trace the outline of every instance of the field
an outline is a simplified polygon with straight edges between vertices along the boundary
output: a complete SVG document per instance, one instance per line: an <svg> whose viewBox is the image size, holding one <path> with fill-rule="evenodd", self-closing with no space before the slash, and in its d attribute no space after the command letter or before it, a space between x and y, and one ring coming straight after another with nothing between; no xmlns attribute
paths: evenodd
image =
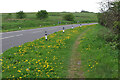
<svg viewBox="0 0 120 80"><path fill-rule="evenodd" d="M87 26L77 27L73 29L71 29L65 30L65 33L62 33L62 31L57 32L52 34L48 36L48 41L45 40L43 36L42 38L32 41L34 42L28 42L18 47L14 47L10 49L9 49L2 54L2 59L0 59L2 63L2 77L5 78L65 78L69 76L73 77L70 75L69 70L73 70L77 71L82 70L84 73L84 77L87 78L117 78L118 76L118 51L119 50L115 49L102 38L98 36L99 32L102 29L106 29L102 26L98 25L90 25L92 26ZM78 60L79 57L81 60L81 67L75 67L75 69L71 68L71 58L75 58L75 59L72 60ZM77 51L77 55L76 55L73 57L74 53L72 50L74 50L75 47L73 46L75 43L79 35L81 35L79 40L80 44L78 44ZM78 75L74 75L75 78L79 77Z"/></svg>
<svg viewBox="0 0 120 80"><path fill-rule="evenodd" d="M16 13L11 13L11 15L8 15L8 13L3 13L2 16L2 30L3 32L14 31L18 30L31 29L36 28L47 27L59 25L71 24L82 23L86 23L97 22L97 14L95 13L81 13L77 12L75 13L74 11L73 15L75 16L75 20L73 21L67 21L63 19L63 16L69 13L67 12L48 12L48 18L46 19L41 20L37 19L36 14L37 13L26 13L26 18L24 19L16 19Z"/></svg>

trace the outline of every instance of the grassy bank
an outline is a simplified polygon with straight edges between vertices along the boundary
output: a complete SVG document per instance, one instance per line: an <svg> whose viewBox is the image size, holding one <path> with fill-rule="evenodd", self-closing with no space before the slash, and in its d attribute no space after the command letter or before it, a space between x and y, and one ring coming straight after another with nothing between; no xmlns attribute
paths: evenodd
<svg viewBox="0 0 120 80"><path fill-rule="evenodd" d="M26 18L24 19L16 19L16 14L14 13L12 13L10 17L8 14L9 13L3 13L2 16L2 30L3 32L14 31L18 30L31 29L36 28L47 27L59 25L72 24L80 23L84 23L97 22L97 14L93 13L73 13L74 17L75 15L75 20L73 21L67 21L63 19L63 16L67 14L68 14L68 12L64 13L65 12L48 12L48 18L46 19L41 20L37 19L36 14L37 13L26 13Z"/></svg>
<svg viewBox="0 0 120 80"><path fill-rule="evenodd" d="M108 36L105 37L109 37L111 36L113 38L111 35L109 35L105 34L104 33L103 31L101 32L100 33L101 28L102 30L104 29L105 31L106 27L105 29L103 26L96 26L90 30L85 34L84 35L80 41L80 44L78 50L80 52L81 56L82 65L82 69L84 73L84 76L87 78L118 78L118 53L119 53L117 49L109 43L105 41L102 37L99 37L99 35L103 34ZM107 32L105 32L106 34L108 32L111 30L107 29L107 31Z"/></svg>
<svg viewBox="0 0 120 80"><path fill-rule="evenodd" d="M65 31L65 33L62 33L62 31L60 31L56 33L52 34L48 36L48 41L45 41L44 37L40 39L36 40L32 42L25 43L25 44L18 47L15 47L8 50L4 52L2 56L3 56L2 73L3 78L24 78L29 77L33 78L37 77L38 78L59 77L66 77L66 76L68 73L69 61L71 53L71 49L74 42L79 34L88 28L90 27L83 26L83 27L80 28L80 27L73 29L75 30L70 29Z"/></svg>

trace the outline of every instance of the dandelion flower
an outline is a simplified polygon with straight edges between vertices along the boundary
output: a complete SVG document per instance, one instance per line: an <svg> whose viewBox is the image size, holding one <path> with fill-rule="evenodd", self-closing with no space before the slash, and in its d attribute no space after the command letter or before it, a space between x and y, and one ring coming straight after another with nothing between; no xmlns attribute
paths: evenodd
<svg viewBox="0 0 120 80"><path fill-rule="evenodd" d="M15 66L12 68L17 68Z"/></svg>
<svg viewBox="0 0 120 80"><path fill-rule="evenodd" d="M19 69L18 72L21 72Z"/></svg>

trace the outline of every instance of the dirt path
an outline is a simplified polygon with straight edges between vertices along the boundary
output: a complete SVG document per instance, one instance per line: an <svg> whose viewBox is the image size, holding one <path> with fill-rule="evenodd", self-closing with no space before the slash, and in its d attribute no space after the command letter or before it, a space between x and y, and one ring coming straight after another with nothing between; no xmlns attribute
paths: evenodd
<svg viewBox="0 0 120 80"><path fill-rule="evenodd" d="M88 28L88 29L81 33L78 37L73 46L72 50L72 54L70 62L70 66L68 78L85 78L83 74L84 74L84 73L81 68L82 68L81 63L81 58L80 54L77 50L80 43L80 40L83 35L84 37L84 34L91 28Z"/></svg>

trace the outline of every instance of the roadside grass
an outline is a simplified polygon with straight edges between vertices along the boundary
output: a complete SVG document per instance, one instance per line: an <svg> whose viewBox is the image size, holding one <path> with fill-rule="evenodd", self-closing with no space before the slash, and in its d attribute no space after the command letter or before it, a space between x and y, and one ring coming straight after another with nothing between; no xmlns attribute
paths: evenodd
<svg viewBox="0 0 120 80"><path fill-rule="evenodd" d="M93 26L81 26L83 27L79 27L72 29L65 30L65 33L61 33L63 32L61 31L48 35L48 41L45 41L44 37L41 38L33 41L34 42L28 42L24 44L19 46L20 47L14 47L10 49L9 49L2 54L2 60L1 58L2 64L2 77L5 78L60 78L65 78L68 74L68 69L70 62L69 63L72 52L71 51L72 46L74 43L78 35L88 28Z"/></svg>
<svg viewBox="0 0 120 80"><path fill-rule="evenodd" d="M114 48L107 42L102 38L98 36L99 35L104 33L99 33L100 29L106 29L102 26L98 25L96 26L90 30L84 35L80 41L80 44L78 50L80 52L81 56L81 61L82 69L84 73L85 78L118 78L118 53L119 53L117 49ZM109 36L111 35L106 35Z"/></svg>
<svg viewBox="0 0 120 80"><path fill-rule="evenodd" d="M63 32L61 31L48 35L48 41L45 41L44 37L41 38L33 41L34 42L28 42L18 47L14 47L10 49L9 49L2 54L2 59L0 59L1 62L0 65L2 65L2 78L65 78L69 75L68 70L70 66L70 59L72 54L72 50L71 52L74 43L79 35L83 32L89 28L90 28L87 32L82 35L83 36L80 41L80 44L77 50L78 51L80 52L81 65L80 69L76 69L79 70L83 69L82 70L84 73L85 78L117 78L118 76L118 50L114 48L102 38L100 37L98 37L99 31L100 29L104 29L104 27L99 25L90 25L92 26L87 26L77 27L73 29L71 29L65 30L65 33L61 33ZM80 57L75 57L78 58Z"/></svg>
<svg viewBox="0 0 120 80"><path fill-rule="evenodd" d="M2 16L2 31L5 32L20 30L29 29L39 28L46 27L61 25L70 24L84 23L88 23L97 22L97 14L93 13L73 13L74 17L75 15L75 20L73 21L67 21L63 19L64 14L65 15L69 13L68 12L64 13L60 12L48 12L49 17L45 19L40 20L36 18L36 13L26 13L26 18L24 19L16 19L16 14L14 13L13 12L10 18L8 15L8 13L3 13ZM62 23L57 23L60 22Z"/></svg>

